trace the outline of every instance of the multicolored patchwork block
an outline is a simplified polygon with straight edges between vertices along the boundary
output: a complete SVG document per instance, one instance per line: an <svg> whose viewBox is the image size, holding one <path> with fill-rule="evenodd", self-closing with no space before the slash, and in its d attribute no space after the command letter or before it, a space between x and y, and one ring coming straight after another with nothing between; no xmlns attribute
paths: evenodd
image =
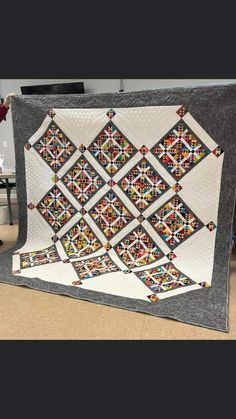
<svg viewBox="0 0 236 419"><path fill-rule="evenodd" d="M136 276L154 293L159 293L176 289L182 287L190 286L196 283L181 272L171 263L166 263L168 264L162 265L152 269L139 272L135 272Z"/></svg>
<svg viewBox="0 0 236 419"><path fill-rule="evenodd" d="M111 119L116 115L116 114L114 110L112 109L110 109L106 114L110 120Z"/></svg>
<svg viewBox="0 0 236 419"><path fill-rule="evenodd" d="M182 106L175 112L182 118L183 118L187 112L187 109L183 106Z"/></svg>
<svg viewBox="0 0 236 419"><path fill-rule="evenodd" d="M159 300L158 296L155 294L151 294L153 295L148 295L147 298L152 302L158 302Z"/></svg>
<svg viewBox="0 0 236 419"><path fill-rule="evenodd" d="M67 161L73 154L76 150L75 146L69 138L68 138L53 120L46 131L43 135L33 146L38 153L54 172L57 172Z"/></svg>
<svg viewBox="0 0 236 419"><path fill-rule="evenodd" d="M119 271L119 269L117 266L109 256L110 255L106 254L95 258L91 258L87 260L80 261L72 263L72 264L81 280L89 279L95 277L109 273Z"/></svg>
<svg viewBox="0 0 236 419"><path fill-rule="evenodd" d="M140 162L131 169L118 183L121 188L138 209L139 211L143 211L151 204L170 188L168 184L164 180L147 160L148 159L143 158Z"/></svg>
<svg viewBox="0 0 236 419"><path fill-rule="evenodd" d="M59 177L55 174L54 174L51 179L53 182L53 183L57 183L59 181Z"/></svg>
<svg viewBox="0 0 236 419"><path fill-rule="evenodd" d="M177 182L176 184L172 186L172 188L176 194L177 193L180 192L182 190L182 186Z"/></svg>
<svg viewBox="0 0 236 419"><path fill-rule="evenodd" d="M26 142L24 145L25 148L28 152L30 150L32 146L31 145L29 142Z"/></svg>
<svg viewBox="0 0 236 419"><path fill-rule="evenodd" d="M61 261L61 259L59 255L58 254L56 247L53 245L49 247L44 249L20 254L20 263L21 269L25 268L29 268L47 264Z"/></svg>
<svg viewBox="0 0 236 419"><path fill-rule="evenodd" d="M170 252L166 255L167 257L170 261L171 261L175 259L177 257L175 253L174 252Z"/></svg>
<svg viewBox="0 0 236 419"><path fill-rule="evenodd" d="M133 216L117 196L111 189L89 212L90 215L107 238L111 238L129 224L130 221L135 218Z"/></svg>
<svg viewBox="0 0 236 419"><path fill-rule="evenodd" d="M48 114L51 118L55 118L54 117L56 114L54 110L53 109L49 109L47 113L48 113Z"/></svg>
<svg viewBox="0 0 236 419"><path fill-rule="evenodd" d="M86 157L80 157L76 162L68 171L65 175L62 180L68 189L77 200L82 204L86 203L105 183L95 170L85 158Z"/></svg>
<svg viewBox="0 0 236 419"><path fill-rule="evenodd" d="M98 238L83 218L81 218L60 240L63 245L66 252L69 258L76 258L88 255L98 250L102 245Z"/></svg>
<svg viewBox="0 0 236 419"><path fill-rule="evenodd" d="M224 150L219 146L218 146L211 152L217 157L221 156L224 152Z"/></svg>
<svg viewBox="0 0 236 419"><path fill-rule="evenodd" d="M149 235L143 227L139 225L116 245L116 251L122 261L131 269L136 266L140 266L147 265L160 259L165 255L162 251Z"/></svg>
<svg viewBox="0 0 236 419"><path fill-rule="evenodd" d="M150 150L148 148L148 146L147 148L144 144L139 150L139 152L140 152L144 155L148 153Z"/></svg>
<svg viewBox="0 0 236 419"><path fill-rule="evenodd" d="M180 244L189 237L201 228L203 224L196 216L193 212L182 200L178 195L176 195L168 201L152 215L148 219L154 228L164 241L172 248L174 248Z"/></svg>
<svg viewBox="0 0 236 419"><path fill-rule="evenodd" d="M177 180L181 178L207 156L210 152L206 145L204 145L192 130L187 125L184 121L181 121L172 128L151 150L153 154L170 174Z"/></svg>
<svg viewBox="0 0 236 419"><path fill-rule="evenodd" d="M35 205L31 202L26 206L31 210L35 209Z"/></svg>
<svg viewBox="0 0 236 419"><path fill-rule="evenodd" d="M211 223L210 221L207 225L206 223L206 226L210 232L214 230L214 228L215 230L217 226L216 225L212 220Z"/></svg>
<svg viewBox="0 0 236 419"><path fill-rule="evenodd" d="M103 129L88 148L93 156L106 171L109 175L113 175L124 166L131 157L133 157L137 150L130 142L120 130L116 127L111 120Z"/></svg>
<svg viewBox="0 0 236 419"><path fill-rule="evenodd" d="M82 143L78 148L81 153L84 153L86 150L87 149L86 146L85 147Z"/></svg>
<svg viewBox="0 0 236 419"><path fill-rule="evenodd" d="M39 212L55 232L58 232L71 218L77 211L65 196L56 184L43 198L40 202L36 207Z"/></svg>
<svg viewBox="0 0 236 419"><path fill-rule="evenodd" d="M204 281L205 282L201 282L197 284L199 285L203 288L209 288L211 285Z"/></svg>

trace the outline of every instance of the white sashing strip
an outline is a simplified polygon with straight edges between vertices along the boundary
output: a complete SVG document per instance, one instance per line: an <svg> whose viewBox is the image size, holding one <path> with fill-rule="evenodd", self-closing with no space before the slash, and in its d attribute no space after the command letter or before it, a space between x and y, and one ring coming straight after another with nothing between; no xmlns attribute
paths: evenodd
<svg viewBox="0 0 236 419"><path fill-rule="evenodd" d="M100 256L102 256L106 253L106 249L102 247L98 250L89 254L89 255L78 257L73 257L69 258L71 263L74 262L88 260L90 261L91 259L96 258ZM67 257L68 259L68 256Z"/></svg>
<svg viewBox="0 0 236 419"><path fill-rule="evenodd" d="M71 168L82 155L79 150L76 150L74 153L65 164L61 167L59 171L56 173L59 178L63 178L65 175Z"/></svg>
<svg viewBox="0 0 236 419"><path fill-rule="evenodd" d="M63 246L60 241L57 241L55 244L57 250L59 255L62 260L63 262L63 260L68 258L68 257L65 251Z"/></svg>
<svg viewBox="0 0 236 419"><path fill-rule="evenodd" d="M183 118L184 122L186 122L186 123L198 137L211 151L215 149L218 145L210 136L197 122L190 114L191 113L187 113Z"/></svg>
<svg viewBox="0 0 236 419"><path fill-rule="evenodd" d="M122 180L122 177L126 176L131 169L138 164L138 163L143 157L143 155L139 152L137 152L128 162L128 163L123 166L113 177L113 179L117 184L121 178Z"/></svg>
<svg viewBox="0 0 236 419"><path fill-rule="evenodd" d="M110 240L110 244L113 246L114 246L131 232L134 228L139 226L139 223L137 219L134 219L123 229L114 237Z"/></svg>
<svg viewBox="0 0 236 419"><path fill-rule="evenodd" d="M83 217L89 226L99 239L103 245L107 243L108 240L99 228L95 223L88 213Z"/></svg>
<svg viewBox="0 0 236 419"><path fill-rule="evenodd" d="M150 152L148 152L145 157L147 158L147 159L152 165L157 172L165 181L170 187L174 186L177 182L168 172L162 165L156 157Z"/></svg>
<svg viewBox="0 0 236 419"><path fill-rule="evenodd" d="M118 185L115 185L112 189L124 204L127 208L129 212L131 212L135 217L139 217L137 216L141 213L138 210L131 201L125 194L122 190Z"/></svg>
<svg viewBox="0 0 236 419"><path fill-rule="evenodd" d="M82 216L79 212L72 216L71 218L60 230L57 234L58 237L60 238L70 230L73 226L77 224L82 217Z"/></svg>
<svg viewBox="0 0 236 419"><path fill-rule="evenodd" d="M110 189L109 185L107 184L105 184L102 188L98 190L94 196L84 205L84 209L87 211L91 211L89 210L96 205Z"/></svg>
<svg viewBox="0 0 236 419"><path fill-rule="evenodd" d="M108 253L112 260L115 262L119 269L123 270L127 270L128 269L127 267L121 260L118 256L116 252L115 253L114 249L110 249Z"/></svg>
<svg viewBox="0 0 236 419"><path fill-rule="evenodd" d="M176 194L173 189L170 188L168 191L163 194L148 207L143 213L143 214L146 218L153 214L154 215L157 209L161 208L166 202L167 202Z"/></svg>
<svg viewBox="0 0 236 419"><path fill-rule="evenodd" d="M147 220L145 220L142 224L145 229L150 236L158 246L165 254L170 252L170 250L168 246L166 244L160 237L153 228Z"/></svg>
<svg viewBox="0 0 236 419"><path fill-rule="evenodd" d="M64 184L63 184L60 179L57 183L58 188L60 189L63 194L70 202L77 211L79 211L82 207L78 200L77 200Z"/></svg>
<svg viewBox="0 0 236 419"><path fill-rule="evenodd" d="M85 157L95 169L98 173L103 179L106 182L108 182L110 178L110 176L108 174L87 149L84 154Z"/></svg>

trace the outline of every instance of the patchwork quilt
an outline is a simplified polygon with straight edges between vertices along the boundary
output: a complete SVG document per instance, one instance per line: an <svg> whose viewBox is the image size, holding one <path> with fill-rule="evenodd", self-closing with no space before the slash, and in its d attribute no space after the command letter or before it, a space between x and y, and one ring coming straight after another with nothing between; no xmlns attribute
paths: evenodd
<svg viewBox="0 0 236 419"><path fill-rule="evenodd" d="M228 330L228 284L232 221L235 190L233 167L235 155L232 151L236 121L232 119L235 114L236 86L220 86L200 88L168 90L110 95L89 95L16 97L13 101L13 117L16 151L18 196L23 205L20 210L20 234L17 246L11 253L11 277L7 281L47 291L70 295L79 298L160 316L169 317L191 323L224 331ZM220 121L214 110L220 106Z"/></svg>

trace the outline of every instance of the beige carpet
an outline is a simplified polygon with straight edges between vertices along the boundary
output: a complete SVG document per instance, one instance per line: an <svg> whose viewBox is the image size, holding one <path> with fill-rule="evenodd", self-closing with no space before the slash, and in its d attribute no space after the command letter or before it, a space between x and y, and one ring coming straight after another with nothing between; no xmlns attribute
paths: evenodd
<svg viewBox="0 0 236 419"><path fill-rule="evenodd" d="M29 289L25 287L13 286L0 283L0 339L92 339L111 339L115 340L130 339L136 340L155 339L191 339L195 340L206 339L222 340L227 339L236 339L236 254L233 253L231 267L230 324L230 333L223 333L189 325L172 320L165 319L100 305L62 296L54 295ZM17 236L17 226L0 226L0 238L4 241L4 245L0 247L0 252L13 246Z"/></svg>

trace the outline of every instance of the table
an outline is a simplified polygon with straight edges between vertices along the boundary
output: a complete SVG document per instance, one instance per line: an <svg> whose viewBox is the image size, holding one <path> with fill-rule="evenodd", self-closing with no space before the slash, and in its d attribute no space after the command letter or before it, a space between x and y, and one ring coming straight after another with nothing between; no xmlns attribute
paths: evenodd
<svg viewBox="0 0 236 419"><path fill-rule="evenodd" d="M0 173L0 182L6 185L7 195L8 209L9 215L10 225L13 225L13 221L11 203L11 187L9 181L9 179L15 179L15 172L11 171L5 171L2 173Z"/></svg>

